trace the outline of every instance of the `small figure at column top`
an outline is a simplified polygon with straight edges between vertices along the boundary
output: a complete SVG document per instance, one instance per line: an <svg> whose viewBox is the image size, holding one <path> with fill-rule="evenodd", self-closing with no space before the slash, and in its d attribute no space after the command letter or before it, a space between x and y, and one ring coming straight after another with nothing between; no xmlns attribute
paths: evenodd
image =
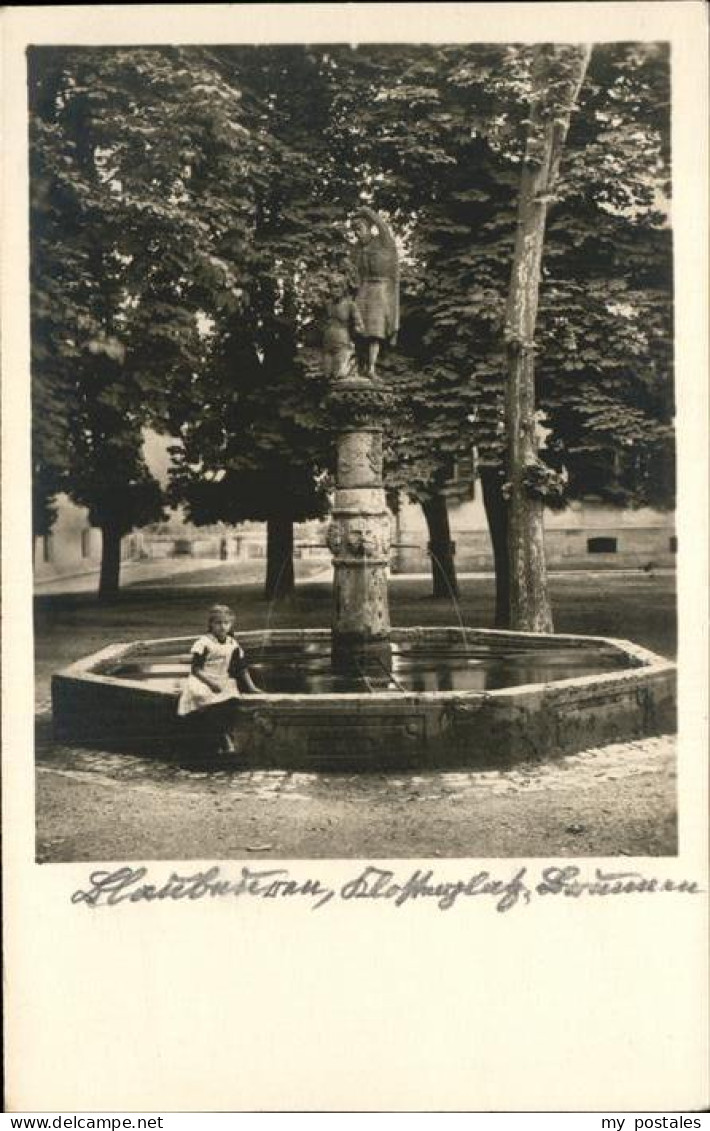
<svg viewBox="0 0 710 1131"><path fill-rule="evenodd" d="M364 335L364 324L357 305L348 293L347 281L343 275L332 275L329 280L329 298L326 302L322 341L324 375L337 381L351 376L355 360L355 350L354 337Z"/></svg>

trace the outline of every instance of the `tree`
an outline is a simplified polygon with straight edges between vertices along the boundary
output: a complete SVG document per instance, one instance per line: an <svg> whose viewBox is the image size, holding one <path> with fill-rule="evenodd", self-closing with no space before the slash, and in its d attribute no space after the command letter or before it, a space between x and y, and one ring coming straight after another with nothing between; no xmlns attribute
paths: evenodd
<svg viewBox="0 0 710 1131"><path fill-rule="evenodd" d="M77 464L85 469L86 479L82 479L79 472L74 473L72 488L73 497L88 507L90 523L100 529L102 534L102 553L98 591L100 599L112 600L118 592L119 585L122 537L133 529L164 518L162 491L158 483L148 471L143 460L140 440L133 429L112 428L105 436L95 419L93 428L87 429L86 452L78 453Z"/></svg>
<svg viewBox="0 0 710 1131"><path fill-rule="evenodd" d="M673 368L672 357L672 250L665 205L669 190L669 65L667 48L658 44L620 44L594 48L571 127L554 199L550 202L538 317L536 394L546 437L534 487L548 507L563 507L568 500L593 497L617 506L673 506L674 496ZM508 604L507 505L504 494L501 370L487 364L477 370L479 428L479 455L483 492L496 558L496 621L505 628ZM506 147L511 159L519 155L512 140Z"/></svg>
<svg viewBox="0 0 710 1131"><path fill-rule="evenodd" d="M198 320L220 306L238 307L243 199L214 189L228 181L242 185L258 147L240 124L239 92L220 81L206 54L199 49L190 56L177 49L84 49L34 48L29 55L32 265L31 290L32 307L35 509L38 530L46 532L52 520L52 497L61 489L86 506L105 532L100 594L108 595L118 586L118 537L128 529L160 514L159 489L142 460L141 432L145 425L170 426L180 387L191 380L204 355Z"/></svg>
<svg viewBox="0 0 710 1131"><path fill-rule="evenodd" d="M343 265L348 248L341 234L343 211L328 197L322 162L322 127L330 106L324 94L320 55L303 48L283 48L218 48L212 54L225 81L236 84L248 94L246 117L252 135L263 142L258 169L251 186L248 273L243 285L244 300L237 312L216 313L209 343L209 354L201 382L187 391L179 412L181 448L177 449L171 490L173 499L185 501L194 521L253 519L267 521L266 597L270 599L288 597L294 588L292 522L322 515L327 505L326 477L334 459L333 444L321 406L327 390L312 350L302 348L319 303L324 269ZM206 488L202 481L206 474L212 482Z"/></svg>
<svg viewBox="0 0 710 1131"><path fill-rule="evenodd" d="M310 375L297 357L293 322L275 317L260 326L257 349L250 320L235 319L213 338L214 355L196 392L200 397L185 414L171 472L171 497L186 504L189 517L197 523L254 520L267 522L267 563L264 594L269 601L288 598L294 590L293 522L323 516L328 505L325 479L316 475L316 469L329 442L324 420L318 425L323 382Z"/></svg>
<svg viewBox="0 0 710 1131"><path fill-rule="evenodd" d="M507 462L509 501L508 534L511 585L510 590L511 628L524 631L551 632L553 627L548 594L543 529L543 496L537 485L551 474L538 459L534 356L540 278L548 205L555 188L563 148L571 117L587 67L589 52L588 48L538 47L533 67L533 83L527 136L519 191L517 232L512 266L505 331L508 356L508 391L506 400Z"/></svg>

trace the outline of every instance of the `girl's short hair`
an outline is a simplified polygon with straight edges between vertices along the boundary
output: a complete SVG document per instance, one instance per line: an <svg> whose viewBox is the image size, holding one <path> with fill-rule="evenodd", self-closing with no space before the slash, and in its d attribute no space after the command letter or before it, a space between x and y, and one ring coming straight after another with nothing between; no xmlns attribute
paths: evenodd
<svg viewBox="0 0 710 1131"><path fill-rule="evenodd" d="M235 614L231 608L225 605L219 604L215 604L209 609L208 618L208 626L212 624L214 620L219 616L226 616L233 622L235 618Z"/></svg>

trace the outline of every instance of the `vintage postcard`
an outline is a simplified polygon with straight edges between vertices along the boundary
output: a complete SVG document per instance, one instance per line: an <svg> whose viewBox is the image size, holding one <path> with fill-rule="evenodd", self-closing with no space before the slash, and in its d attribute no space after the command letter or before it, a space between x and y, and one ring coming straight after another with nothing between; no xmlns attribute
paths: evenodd
<svg viewBox="0 0 710 1131"><path fill-rule="evenodd" d="M7 1109L12 1112L83 1111L700 1111L708 1106L707 1039L707 23L701 3L264 4L8 9L3 13L3 736Z"/></svg>

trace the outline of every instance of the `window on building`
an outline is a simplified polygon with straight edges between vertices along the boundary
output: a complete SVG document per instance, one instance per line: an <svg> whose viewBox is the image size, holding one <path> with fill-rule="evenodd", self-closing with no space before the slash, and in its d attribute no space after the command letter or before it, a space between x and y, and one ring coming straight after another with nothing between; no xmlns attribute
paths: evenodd
<svg viewBox="0 0 710 1131"><path fill-rule="evenodd" d="M674 554L677 553L678 544L677 535L672 535L669 540L669 548L670 552Z"/></svg>
<svg viewBox="0 0 710 1131"><path fill-rule="evenodd" d="M460 457L453 461L450 475L445 485L444 492L447 498L452 502L462 502L475 499L475 482L477 473L475 457L473 452L466 456Z"/></svg>
<svg viewBox="0 0 710 1131"><path fill-rule="evenodd" d="M81 531L81 554L83 559L90 557L91 549L91 531L88 529Z"/></svg>
<svg viewBox="0 0 710 1131"><path fill-rule="evenodd" d="M42 541L43 563L49 563L52 561L52 535L44 535Z"/></svg>
<svg viewBox="0 0 710 1131"><path fill-rule="evenodd" d="M617 539L612 537L595 537L587 539L587 552L591 554L598 553L617 553Z"/></svg>

